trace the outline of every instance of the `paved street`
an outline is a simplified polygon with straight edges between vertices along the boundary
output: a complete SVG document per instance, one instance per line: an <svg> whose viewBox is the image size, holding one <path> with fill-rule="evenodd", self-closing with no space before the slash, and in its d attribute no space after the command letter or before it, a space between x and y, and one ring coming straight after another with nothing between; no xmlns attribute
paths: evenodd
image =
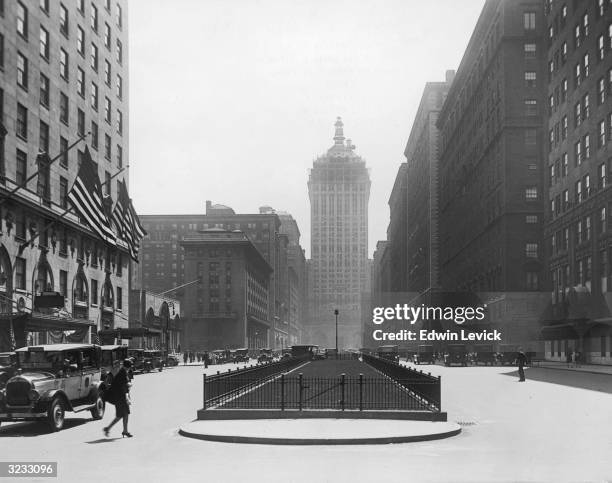
<svg viewBox="0 0 612 483"><path fill-rule="evenodd" d="M103 438L102 427L112 419L112 407L101 423L73 417L61 433L47 434L44 427L31 423L3 424L0 433L3 460L58 460L60 481L85 481L97 473L109 481L245 481L335 481L535 481L587 481L612 479L612 431L612 395L608 392L561 385L564 371L555 371L555 383L531 380L530 373L539 374L547 369L527 369L527 383L518 383L511 367L462 367L421 366L425 370L442 376L443 410L448 411L449 419L463 425L463 434L446 440L398 445L346 447L284 447L212 443L180 437L176 431L180 424L193 419L201 403L201 366L187 366L135 377L133 392L133 412L130 428L135 438L120 439L121 427L116 425L110 438ZM232 366L209 366L209 373ZM603 388L601 381L595 381L593 389ZM599 375L582 374L586 381ZM612 386L612 375L606 387Z"/></svg>

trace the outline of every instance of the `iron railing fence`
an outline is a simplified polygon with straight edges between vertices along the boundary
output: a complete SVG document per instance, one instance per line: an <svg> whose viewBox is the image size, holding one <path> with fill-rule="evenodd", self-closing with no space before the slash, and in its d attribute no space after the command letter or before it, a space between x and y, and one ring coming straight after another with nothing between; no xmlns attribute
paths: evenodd
<svg viewBox="0 0 612 483"><path fill-rule="evenodd" d="M289 358L274 362L266 363L233 371L229 370L224 373L220 373L211 376L203 375L203 408L206 409L217 404L221 401L231 398L245 389L251 388L253 385L260 384L276 376L281 373L292 369L305 362L305 358Z"/></svg>
<svg viewBox="0 0 612 483"><path fill-rule="evenodd" d="M327 354L326 354L325 358L327 359L336 360L355 360L359 359L360 354L359 353L349 352L343 352L335 353L331 352Z"/></svg>
<svg viewBox="0 0 612 483"><path fill-rule="evenodd" d="M433 376L411 368L403 366L389 360L366 354L362 354L363 360L372 367L404 387L417 397L424 401L437 411L441 411L441 376Z"/></svg>
<svg viewBox="0 0 612 483"><path fill-rule="evenodd" d="M434 412L438 409L426 401L406 388L420 381L410 380L402 380L396 381L389 378L340 375L335 377L314 377L306 376L281 374L266 381L240 378L241 392L226 393L215 400L215 407L222 409L259 409L288 410L406 410ZM430 381L428 384L435 385L437 381Z"/></svg>

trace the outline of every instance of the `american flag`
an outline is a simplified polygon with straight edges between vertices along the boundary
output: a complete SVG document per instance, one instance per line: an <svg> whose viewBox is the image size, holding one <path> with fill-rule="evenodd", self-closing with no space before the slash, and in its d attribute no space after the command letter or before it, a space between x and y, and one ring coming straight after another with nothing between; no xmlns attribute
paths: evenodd
<svg viewBox="0 0 612 483"><path fill-rule="evenodd" d="M101 184L97 172L97 168L92 159L87 146L78 173L73 185L68 195L68 199L81 217L86 220L93 231L104 241L112 245L116 245L116 237L112 230L110 222L104 211L103 198Z"/></svg>
<svg viewBox="0 0 612 483"><path fill-rule="evenodd" d="M118 199L112 214L112 218L117 227L119 235L125 240L128 246L129 252L132 259L137 262L140 240L147 234L141 225L137 214L129 197L128 191L124 179L120 183Z"/></svg>

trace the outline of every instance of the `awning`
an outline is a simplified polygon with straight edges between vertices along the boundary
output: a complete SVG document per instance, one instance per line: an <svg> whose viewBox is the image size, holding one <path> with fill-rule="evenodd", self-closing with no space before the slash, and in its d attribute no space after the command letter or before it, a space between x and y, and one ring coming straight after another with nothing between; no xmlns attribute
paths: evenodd
<svg viewBox="0 0 612 483"><path fill-rule="evenodd" d="M100 330L97 334L101 337L110 337L115 338L130 339L134 337L147 337L145 336L160 337L162 333L162 330L146 327L137 327L135 328L126 328L108 329Z"/></svg>
<svg viewBox="0 0 612 483"><path fill-rule="evenodd" d="M0 322L7 322L10 320L24 322L26 331L33 332L52 330L76 330L85 327L95 327L96 323L87 319L81 319L69 317L61 317L37 312L27 313L15 312L17 313L4 313L0 314Z"/></svg>
<svg viewBox="0 0 612 483"><path fill-rule="evenodd" d="M540 338L543 340L554 340L573 339L577 339L579 338L573 324L569 323L563 323L554 325L543 327L540 332Z"/></svg>

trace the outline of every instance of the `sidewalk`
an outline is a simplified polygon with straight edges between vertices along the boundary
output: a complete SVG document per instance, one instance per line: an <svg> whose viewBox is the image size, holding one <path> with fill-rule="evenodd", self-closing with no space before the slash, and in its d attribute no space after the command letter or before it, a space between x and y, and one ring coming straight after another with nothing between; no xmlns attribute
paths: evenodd
<svg viewBox="0 0 612 483"><path fill-rule="evenodd" d="M612 365L579 364L579 367L568 367L568 364L564 362L548 361L535 361L531 367L536 368L543 368L561 370L576 372L580 372L612 375Z"/></svg>

